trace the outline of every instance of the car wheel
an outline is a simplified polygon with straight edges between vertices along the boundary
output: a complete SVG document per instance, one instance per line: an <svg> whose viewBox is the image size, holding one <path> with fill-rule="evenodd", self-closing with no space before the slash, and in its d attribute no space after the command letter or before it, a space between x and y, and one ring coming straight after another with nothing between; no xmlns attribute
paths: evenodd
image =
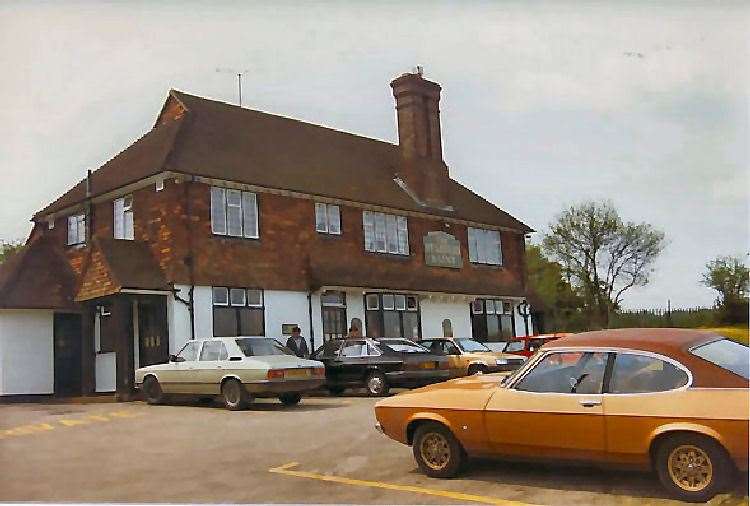
<svg viewBox="0 0 750 506"><path fill-rule="evenodd" d="M473 375L479 373L484 373L485 369L485 367L481 365L477 364L473 364L469 366L468 371L468 375Z"/></svg>
<svg viewBox="0 0 750 506"><path fill-rule="evenodd" d="M331 395L338 396L342 395L344 393L345 389L344 387L340 386L328 386L327 389Z"/></svg>
<svg viewBox="0 0 750 506"><path fill-rule="evenodd" d="M383 396L388 393L389 389L385 375L380 371L373 371L366 378L365 384L368 394L372 396Z"/></svg>
<svg viewBox="0 0 750 506"><path fill-rule="evenodd" d="M299 404L302 399L302 395L299 393L286 393L288 394L283 394L279 396L279 400L286 406L293 406Z"/></svg>
<svg viewBox="0 0 750 506"><path fill-rule="evenodd" d="M164 403L164 395L158 380L152 376L147 376L144 381L143 386L144 397L147 403L151 405L156 405Z"/></svg>
<svg viewBox="0 0 750 506"><path fill-rule="evenodd" d="M456 476L460 471L467 459L466 452L450 430L443 425L436 423L425 423L418 426L415 432L412 446L415 459L422 472L431 477L448 478Z"/></svg>
<svg viewBox="0 0 750 506"><path fill-rule="evenodd" d="M223 384L221 390L225 406L228 410L242 410L246 408L249 402L249 397L245 388L238 379L228 379Z"/></svg>
<svg viewBox="0 0 750 506"><path fill-rule="evenodd" d="M655 464L657 473L662 484L672 495L681 500L691 502L707 502L724 488L727 479L733 475L733 467L724 449L717 443L711 439L704 436L688 434L681 434L669 438L658 446L655 457Z"/></svg>

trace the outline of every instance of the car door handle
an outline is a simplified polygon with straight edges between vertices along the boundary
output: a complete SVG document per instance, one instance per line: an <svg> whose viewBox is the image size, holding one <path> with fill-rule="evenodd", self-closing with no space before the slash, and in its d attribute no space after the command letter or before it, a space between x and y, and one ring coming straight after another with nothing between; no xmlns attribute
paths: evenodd
<svg viewBox="0 0 750 506"><path fill-rule="evenodd" d="M601 406L602 403L601 400L595 399L584 399L579 401L580 405L583 407L590 407Z"/></svg>

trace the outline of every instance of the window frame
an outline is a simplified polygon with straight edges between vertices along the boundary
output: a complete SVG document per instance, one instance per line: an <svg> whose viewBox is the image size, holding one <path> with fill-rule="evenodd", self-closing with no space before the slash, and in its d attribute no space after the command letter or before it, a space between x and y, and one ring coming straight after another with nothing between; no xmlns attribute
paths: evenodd
<svg viewBox="0 0 750 506"><path fill-rule="evenodd" d="M322 234L338 236L342 235L341 210L340 206L337 204L333 204L321 202L314 202L315 231ZM331 228L332 220L332 210L335 209L335 213L338 221L337 229L335 230ZM319 227L318 217L320 209L323 217L324 217L325 227Z"/></svg>
<svg viewBox="0 0 750 506"><path fill-rule="evenodd" d="M519 369L507 378L506 388L515 389L516 385L538 365L547 355L555 353L570 353L574 352L610 353L605 369L601 394L570 394L574 395L601 395L632 396L664 394L689 389L692 385L694 380L693 375L689 368L677 360L658 353L628 348L612 347L561 347L538 352ZM614 364L617 353L624 353L635 354L657 359L670 363L687 374L688 380L686 384L675 389L657 392L627 393L613 393L609 391ZM559 395L561 394L538 392L526 392L541 395Z"/></svg>
<svg viewBox="0 0 750 506"><path fill-rule="evenodd" d="M362 210L363 247L366 252L407 257L411 255L409 237L408 216L369 210ZM395 236L389 239L389 229Z"/></svg>
<svg viewBox="0 0 750 506"><path fill-rule="evenodd" d="M467 226L467 245L469 260L470 263L478 265L485 265L499 267L503 266L502 234L500 230L482 228ZM489 247L497 246L497 261L487 255ZM497 240L491 240L495 233L497 236Z"/></svg>
<svg viewBox="0 0 750 506"><path fill-rule="evenodd" d="M211 225L211 231L213 235L230 238L249 239L260 239L260 222L258 196L256 192L242 190L237 188L233 188L218 186L210 186L210 193L209 218ZM239 234L229 233L229 209L230 207L239 209L240 230ZM214 211L217 206L221 206L223 210L223 230L218 226L220 223L220 217L214 217ZM229 192L235 192L239 194L239 204L234 204L230 205L228 197ZM254 223L249 223L249 216L254 216Z"/></svg>
<svg viewBox="0 0 750 506"><path fill-rule="evenodd" d="M419 299L417 295L403 292L366 292L364 295L365 319L364 325L365 329L364 333L369 337L381 337L405 339L420 342L422 337L422 325ZM386 313L393 313L397 315L400 329L402 336L371 336L371 324L376 323L380 333L385 333ZM404 336L405 324L404 315L411 319L416 313L416 319L417 331L416 335L410 336ZM400 309L396 302L397 296L404 296L404 307ZM369 298L376 298L378 307L372 308L368 306ZM385 297L392 298L393 302L393 306L386 307L385 302ZM416 307L410 309L408 301L411 296L416 303Z"/></svg>
<svg viewBox="0 0 750 506"><path fill-rule="evenodd" d="M67 216L67 231L66 242L67 246L77 246L86 244L87 235L86 231L87 227L87 217L85 212L80 212ZM75 223L75 241L71 243L71 223Z"/></svg>
<svg viewBox="0 0 750 506"><path fill-rule="evenodd" d="M113 235L114 239L125 240L134 240L134 220L133 197L131 193L122 197L118 198L113 201ZM120 221L120 228L118 231L118 217Z"/></svg>
<svg viewBox="0 0 750 506"><path fill-rule="evenodd" d="M262 334L255 333L251 335L265 336L265 325L266 321L265 314L265 299L263 289L255 288L242 287L212 286L212 302L211 306L212 318L212 334L214 338L231 337L241 337L250 335L241 332L241 328L242 320L240 311L246 309L260 311L262 316L261 320ZM235 321L235 335L216 335L216 325L215 308L233 309ZM244 305L232 304L231 297L231 290L245 290ZM249 291L256 291L260 293L260 304L251 304L249 295ZM226 295L226 302L216 302L214 295L216 290L223 290Z"/></svg>

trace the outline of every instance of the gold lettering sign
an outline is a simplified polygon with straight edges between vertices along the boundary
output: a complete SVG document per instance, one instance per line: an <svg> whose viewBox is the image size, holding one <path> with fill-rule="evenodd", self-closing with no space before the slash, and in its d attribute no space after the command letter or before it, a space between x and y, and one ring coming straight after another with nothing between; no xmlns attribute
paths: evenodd
<svg viewBox="0 0 750 506"><path fill-rule="evenodd" d="M425 263L430 266L453 268L461 269L463 265L460 243L454 236L440 231L432 231L427 233L423 239L425 251Z"/></svg>

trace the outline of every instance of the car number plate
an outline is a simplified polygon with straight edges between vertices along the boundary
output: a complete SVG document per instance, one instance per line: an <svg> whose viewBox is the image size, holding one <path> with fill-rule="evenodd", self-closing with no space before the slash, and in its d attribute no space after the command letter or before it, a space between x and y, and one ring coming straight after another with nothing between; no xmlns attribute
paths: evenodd
<svg viewBox="0 0 750 506"><path fill-rule="evenodd" d="M427 362L420 364L420 366L423 369L433 369L435 368L435 364L432 362Z"/></svg>
<svg viewBox="0 0 750 506"><path fill-rule="evenodd" d="M293 369L285 371L285 378L306 378L310 376L310 371L307 369Z"/></svg>

